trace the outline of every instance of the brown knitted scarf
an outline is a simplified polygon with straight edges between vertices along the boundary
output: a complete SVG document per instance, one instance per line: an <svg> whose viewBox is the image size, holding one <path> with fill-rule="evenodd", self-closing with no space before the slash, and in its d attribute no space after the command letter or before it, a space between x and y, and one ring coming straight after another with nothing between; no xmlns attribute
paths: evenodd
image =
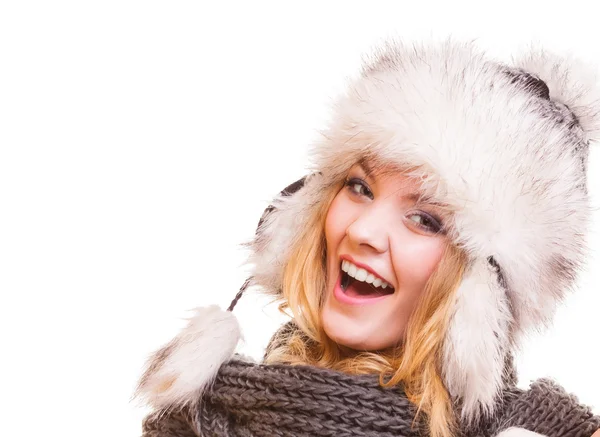
<svg viewBox="0 0 600 437"><path fill-rule="evenodd" d="M255 364L238 355L221 367L216 379L196 405L173 411L155 411L143 421L143 437L240 436L337 436L365 436L382 437L427 435L426 427L421 423L414 423L415 409L406 398L400 387L385 390L379 386L378 377L369 375L354 376L335 371L306 366L272 365ZM600 426L600 417L594 416L589 408L578 403L577 398L567 393L553 381L547 379L537 380L527 391L515 387L515 372L508 372L505 387L493 417L482 420L474 427L460 429L463 436L491 436L512 426L517 426L552 437L590 437Z"/></svg>

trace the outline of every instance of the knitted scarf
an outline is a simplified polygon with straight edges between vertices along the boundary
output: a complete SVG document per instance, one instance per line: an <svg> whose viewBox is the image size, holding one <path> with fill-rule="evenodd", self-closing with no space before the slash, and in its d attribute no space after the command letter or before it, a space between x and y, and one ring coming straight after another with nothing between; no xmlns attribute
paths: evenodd
<svg viewBox="0 0 600 437"><path fill-rule="evenodd" d="M143 437L242 436L279 436L283 437L302 436L362 436L383 437L428 435L423 422L414 422L416 409L407 399L400 386L385 390L378 384L378 377L371 375L350 375L340 372L308 366L274 365L256 364L236 354L232 359L222 365L214 382L196 403L174 410L158 410L147 416L143 422ZM511 361L507 366L504 388L493 417L482 419L475 426L461 427L461 436L493 436L511 427L519 427L551 437L590 437L600 426L600 417L593 415L590 408L580 404L575 396L571 395L550 379L536 380L527 391L517 388L514 369Z"/></svg>

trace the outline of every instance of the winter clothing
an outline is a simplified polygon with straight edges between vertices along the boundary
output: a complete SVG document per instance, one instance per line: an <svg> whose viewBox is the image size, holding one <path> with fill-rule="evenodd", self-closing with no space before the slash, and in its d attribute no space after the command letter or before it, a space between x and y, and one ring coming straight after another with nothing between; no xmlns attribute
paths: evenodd
<svg viewBox="0 0 600 437"><path fill-rule="evenodd" d="M385 437L426 435L424 422L413 424L416 408L407 400L401 387L382 389L376 376L352 376L340 372L307 366L259 365L239 355L235 356L221 367L212 386L203 393L202 402L189 405L180 410L158 410L146 417L143 424L143 437L229 436L283 436L287 437L318 436L348 437L353 436ZM502 394L494 415L474 426L461 430L464 437L493 436L512 427L519 427L551 437L590 437L600 426L600 417L593 415L588 407L579 404L576 397L568 394L552 380L542 379L533 383L528 391L516 387L516 375L510 359L505 364ZM292 322L281 329L297 329Z"/></svg>
<svg viewBox="0 0 600 437"><path fill-rule="evenodd" d="M247 282L279 297L283 270L300 231L317 214L327 188L339 183L353 164L363 159L412 169L410 175L419 178L423 194L452 210L452 219L446 226L448 238L468 255L468 265L458 292L444 346L442 375L450 395L461 406L457 416L468 419L487 417L476 431L463 429L464 434L492 435L514 425L547 434L588 437L600 424L585 407L549 381L539 381L528 391L517 390L506 372L506 364L524 332L550 322L556 305L573 285L586 256L586 229L590 216L586 174L589 143L600 135L600 100L595 76L579 62L535 50L508 66L486 58L472 46L451 42L410 47L391 43L378 52L335 105L331 124L313 149L310 175L282 192L263 216L251 248L252 278ZM376 389L376 381L317 369L250 364L231 358L240 332L233 315L203 308L185 333L155 354L140 384L140 391L158 409L187 406L193 428L209 435L404 435L413 413L400 392ZM164 423L152 417L146 421L147 435L161 435L149 430ZM213 338L210 349L200 348L204 336ZM334 390L336 383L347 389L348 397ZM331 409L348 411L339 421ZM198 363L194 371L184 369L189 362ZM299 380L307 391L296 392ZM251 408L243 408L245 402L255 402ZM331 380L331 387L317 385ZM331 395L322 399L320 389ZM178 416L164 416L176 422Z"/></svg>

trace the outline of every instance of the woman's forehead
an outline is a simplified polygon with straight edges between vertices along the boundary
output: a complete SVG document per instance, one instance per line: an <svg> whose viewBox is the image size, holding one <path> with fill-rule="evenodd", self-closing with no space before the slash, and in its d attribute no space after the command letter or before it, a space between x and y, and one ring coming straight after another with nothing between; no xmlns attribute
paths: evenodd
<svg viewBox="0 0 600 437"><path fill-rule="evenodd" d="M432 187L426 184L427 178L423 178L423 171L415 167L403 166L394 163L378 162L371 159L363 158L354 164L353 169L360 169L365 175L365 177L376 183L388 180L397 185L396 192L401 192L403 197L416 204L427 205L434 207L446 215L452 213L452 208L445 202L440 199L434 194L436 190L426 189Z"/></svg>
<svg viewBox="0 0 600 437"><path fill-rule="evenodd" d="M385 180L390 181L397 185L399 190L403 191L408 198L412 198L416 196L421 196L423 195L418 178L414 176L410 176L411 169L406 167L402 168L397 165L386 163L380 164L374 163L366 159L362 159L355 164L352 168L362 170L366 177L372 180L381 182Z"/></svg>

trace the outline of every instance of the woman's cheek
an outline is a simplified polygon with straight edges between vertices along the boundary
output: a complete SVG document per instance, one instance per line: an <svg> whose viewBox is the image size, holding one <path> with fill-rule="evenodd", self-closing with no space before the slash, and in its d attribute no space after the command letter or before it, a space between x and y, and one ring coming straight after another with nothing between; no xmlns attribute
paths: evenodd
<svg viewBox="0 0 600 437"><path fill-rule="evenodd" d="M344 209L342 204L341 193L336 196L336 197L331 204L327 214L325 226L326 233L327 239L332 241L339 239L339 235L342 234L343 223L342 221L343 217L342 210Z"/></svg>

